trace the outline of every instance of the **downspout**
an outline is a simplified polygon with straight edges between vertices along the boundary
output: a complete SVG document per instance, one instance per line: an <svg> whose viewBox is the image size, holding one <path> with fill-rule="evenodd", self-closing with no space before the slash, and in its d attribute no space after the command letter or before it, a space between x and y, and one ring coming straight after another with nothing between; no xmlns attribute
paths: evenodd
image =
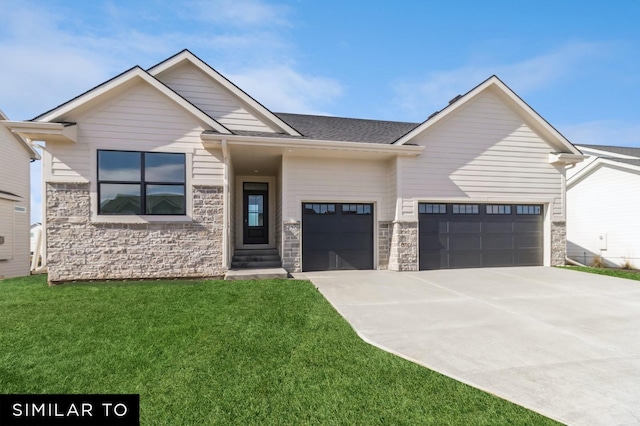
<svg viewBox="0 0 640 426"><path fill-rule="evenodd" d="M222 147L224 167L223 180L223 263L227 269L229 269L230 249L230 221L228 216L230 211L229 176L229 154L227 140L223 138L221 142Z"/></svg>

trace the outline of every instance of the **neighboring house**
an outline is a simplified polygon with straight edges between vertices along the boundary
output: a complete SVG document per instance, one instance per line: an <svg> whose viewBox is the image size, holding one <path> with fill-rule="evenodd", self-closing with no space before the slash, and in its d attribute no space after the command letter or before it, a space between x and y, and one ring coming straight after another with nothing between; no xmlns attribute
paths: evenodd
<svg viewBox="0 0 640 426"><path fill-rule="evenodd" d="M30 200L30 161L40 158L37 152L21 137L2 125L2 121L7 120L6 115L0 110L0 279L12 277L29 275L30 267L29 244Z"/></svg>
<svg viewBox="0 0 640 426"><path fill-rule="evenodd" d="M30 232L30 252L32 256L35 252L37 247L37 242L39 233L41 233L43 228L41 223L38 222L31 225Z"/></svg>
<svg viewBox="0 0 640 426"><path fill-rule="evenodd" d="M610 266L629 266L640 269L640 226L636 205L640 191L640 148L591 145L582 145L578 147L588 157L583 163L568 172L567 191L568 216L567 223L568 256L576 261L589 265L599 260Z"/></svg>
<svg viewBox="0 0 640 426"><path fill-rule="evenodd" d="M28 122L11 122L6 125L28 138L46 141L43 176L46 187L46 215L47 262L50 280L220 276L231 267L234 257L246 259L269 252L289 272L335 269L389 269L399 271L447 268L563 264L565 257L565 166L583 160L580 152L494 75L420 124L272 112L191 53L185 50L149 69L135 67Z"/></svg>

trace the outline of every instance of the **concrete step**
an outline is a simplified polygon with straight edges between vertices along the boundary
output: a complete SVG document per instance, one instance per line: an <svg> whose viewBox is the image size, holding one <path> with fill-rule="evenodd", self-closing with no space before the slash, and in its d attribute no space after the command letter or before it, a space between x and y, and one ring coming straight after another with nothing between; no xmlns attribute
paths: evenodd
<svg viewBox="0 0 640 426"><path fill-rule="evenodd" d="M225 280L244 280L267 279L284 279L288 278L288 273L284 269L280 268L263 268L259 269L243 269L239 270L233 269L229 270L225 275Z"/></svg>
<svg viewBox="0 0 640 426"><path fill-rule="evenodd" d="M270 261L279 261L280 259L279 255L275 254L276 255L233 255L233 262L249 262Z"/></svg>
<svg viewBox="0 0 640 426"><path fill-rule="evenodd" d="M278 255L278 250L276 249L236 249L234 252L234 256L238 255L239 256L251 256L272 255Z"/></svg>
<svg viewBox="0 0 640 426"><path fill-rule="evenodd" d="M280 260L264 261L239 261L241 262L232 261L232 269L262 268L260 269L269 268L280 268L282 265Z"/></svg>

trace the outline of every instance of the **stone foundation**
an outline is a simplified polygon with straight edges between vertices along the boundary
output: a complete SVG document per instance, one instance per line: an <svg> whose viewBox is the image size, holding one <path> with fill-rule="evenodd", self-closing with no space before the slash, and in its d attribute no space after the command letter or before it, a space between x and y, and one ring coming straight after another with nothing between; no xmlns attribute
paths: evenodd
<svg viewBox="0 0 640 426"><path fill-rule="evenodd" d="M92 223L91 218L89 184L67 183L46 183L47 219L47 263L50 283L77 280L180 278L220 277L226 270L222 262L223 244L223 189L217 186L193 186L193 220L188 222L155 222L139 224L119 223Z"/></svg>
<svg viewBox="0 0 640 426"><path fill-rule="evenodd" d="M283 222L282 243L282 263L283 267L287 272L292 273L301 272L301 239L300 230L301 232L300 222L296 221Z"/></svg>
<svg viewBox="0 0 640 426"><path fill-rule="evenodd" d="M418 222L393 222L392 232L391 236L390 253L388 269L395 271L418 271Z"/></svg>
<svg viewBox="0 0 640 426"><path fill-rule="evenodd" d="M393 223L391 222L378 222L378 270L387 270L389 267L389 263L391 244L391 234Z"/></svg>
<svg viewBox="0 0 640 426"><path fill-rule="evenodd" d="M566 222L551 222L551 266L555 266L564 265L567 251L566 250Z"/></svg>

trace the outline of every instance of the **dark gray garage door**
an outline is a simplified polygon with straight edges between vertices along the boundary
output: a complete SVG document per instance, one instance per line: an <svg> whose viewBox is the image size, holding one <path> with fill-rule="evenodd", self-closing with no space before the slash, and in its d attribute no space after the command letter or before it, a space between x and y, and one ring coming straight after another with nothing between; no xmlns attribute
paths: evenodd
<svg viewBox="0 0 640 426"><path fill-rule="evenodd" d="M302 244L302 271L312 271L350 269L373 269L373 204L303 203Z"/></svg>
<svg viewBox="0 0 640 426"><path fill-rule="evenodd" d="M435 203L419 203L419 232L420 270L458 268L543 265L543 206L537 205L439 204Z"/></svg>

